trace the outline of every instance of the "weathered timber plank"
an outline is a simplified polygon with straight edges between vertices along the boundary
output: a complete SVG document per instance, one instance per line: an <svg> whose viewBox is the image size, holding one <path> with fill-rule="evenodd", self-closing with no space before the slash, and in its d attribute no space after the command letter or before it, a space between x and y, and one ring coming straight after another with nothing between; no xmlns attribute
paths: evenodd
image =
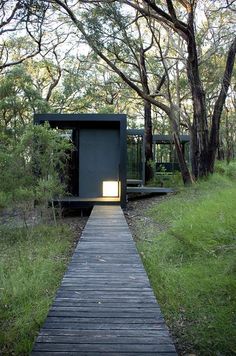
<svg viewBox="0 0 236 356"><path fill-rule="evenodd" d="M142 302L136 302L128 301L125 303L115 302L111 301L100 303L95 302L93 301L81 302L81 300L77 301L78 300L65 300L61 299L63 300L55 300L53 304L52 303L52 308L55 307L72 307L85 308L89 308L91 311L94 307L98 311L100 307L104 309L108 308L117 309L123 309L128 308L130 311L133 308L139 309L143 309L144 307L144 303ZM148 302L146 303L145 304L145 309L154 308L159 308L156 304L155 302Z"/></svg>
<svg viewBox="0 0 236 356"><path fill-rule="evenodd" d="M90 314L93 313L92 315L94 316L99 313L103 312L108 313L106 312L112 313L116 312L123 313L127 313L131 314L134 313L138 315L145 313L145 315L150 314L148 315L153 315L156 311L160 312L160 308L158 307L146 308L148 309L144 311L142 307L126 307L126 308L123 306L118 308L112 307L108 307L104 308L103 306L97 306L92 307L92 306L87 307L81 306L52 306L50 310L49 315L53 312L68 311L81 312Z"/></svg>
<svg viewBox="0 0 236 356"><path fill-rule="evenodd" d="M98 354L97 352L87 352L81 351L83 352L78 351L74 352L62 351L58 351L54 352L50 351L43 351L45 352L39 351L33 351L31 356L75 356L79 355L86 356L97 356ZM98 353L100 354L98 355L117 356L121 356L119 355L126 356L140 356L149 355L168 356L172 356L177 354L173 350L173 352L147 352L140 352L142 353L136 352L131 352L125 353L127 352L122 352L122 354L119 352L106 352Z"/></svg>
<svg viewBox="0 0 236 356"><path fill-rule="evenodd" d="M169 352L175 350L173 345L169 343L170 344L120 344L122 343L116 344L91 344L85 343L87 344L59 343L53 343L55 344L47 343L38 343L38 341L35 345L35 351L75 351L81 351L88 352L86 351L101 352L129 352L129 351L133 352L135 351L140 352L144 351L145 352Z"/></svg>
<svg viewBox="0 0 236 356"><path fill-rule="evenodd" d="M61 287L74 290L77 290L82 288L84 290L113 290L119 288L119 289L124 288L131 290L130 289L148 288L148 286L143 283L126 283L116 283L112 281L111 280L111 284L107 283L106 284L101 281L100 283L97 281L93 283L87 283L89 284L83 283L73 283L73 281L71 282L62 282Z"/></svg>
<svg viewBox="0 0 236 356"><path fill-rule="evenodd" d="M140 335L138 336L122 336L106 335L102 336L98 334L91 334L89 340L92 345L93 343L106 344L156 344L157 340L159 344L167 344L171 342L170 337L166 336L161 336L157 337L156 335L150 336L145 337ZM87 344L88 340L88 335L83 336L73 335L63 335L63 343ZM62 340L61 335L42 335L38 338L37 342L42 343L61 343Z"/></svg>
<svg viewBox="0 0 236 356"><path fill-rule="evenodd" d="M138 322L141 318L144 320L150 320L148 319L156 320L156 318L159 318L161 314L160 310L156 310L155 312L141 311L137 312L136 310L134 311L122 311L118 310L114 311L105 310L95 311L87 312L89 311L78 311L74 308L70 309L66 309L58 310L58 308L52 309L48 312L48 317L59 317L66 318L70 317L80 320L80 318L83 320L87 319L108 318L113 318L113 320L119 319L126 319L121 321L123 322L127 322L125 321L132 318L134 323L136 321ZM153 316L154 314L156 317L155 319Z"/></svg>
<svg viewBox="0 0 236 356"><path fill-rule="evenodd" d="M113 281L115 282L119 282L121 281L125 283L132 282L146 282L146 281L142 275L137 274L133 275L129 274L123 275L119 274L115 274L109 273L111 274L100 273L97 277L93 275L87 276L84 274L81 275L75 272L76 273L67 274L65 280L70 279L76 281L74 280L81 281L86 281L86 277L89 284L95 281L104 281L104 278L108 283ZM75 278L78 276L78 279Z"/></svg>
<svg viewBox="0 0 236 356"><path fill-rule="evenodd" d="M44 329L52 329L73 330L110 330L108 331L115 330L153 330L166 330L165 326L164 321L154 324L121 324L114 324L105 323L103 320L103 323L99 322L100 323L95 323L88 325L86 322L85 324L79 323L57 323L49 322L47 318L44 324Z"/></svg>
<svg viewBox="0 0 236 356"><path fill-rule="evenodd" d="M50 313L47 318L49 322L56 323L78 323L85 324L100 323L105 322L111 324L122 324L126 323L131 325L132 324L154 324L159 322L160 318L160 314L155 313L155 316L151 317L140 318L136 318L128 316L127 319L125 316L121 317L116 317L114 318L110 316L106 317L106 314L102 317L89 317L89 318L77 316L73 317L73 313L71 316L50 316Z"/></svg>
<svg viewBox="0 0 236 356"><path fill-rule="evenodd" d="M97 255L90 255L85 258L81 258L80 261L83 265L83 263L89 264L87 263L111 264L115 265L119 264L126 265L136 265L141 262L140 261L136 259L132 258L132 256L131 256L128 258L124 258L116 257L115 255L111 256L110 255L102 257L103 256L97 257ZM72 260L72 263L77 262L78 257L76 255L76 258ZM114 259L114 261L111 260Z"/></svg>
<svg viewBox="0 0 236 356"><path fill-rule="evenodd" d="M55 301L71 301L80 302L82 306L82 304L91 303L95 303L99 304L104 303L102 304L109 303L114 303L112 304L121 303L131 303L129 302L135 303L139 303L143 304L144 309L145 307L147 299L147 297L146 296L142 297L144 296L138 298L121 296L117 297L100 297L96 296L88 298L79 296L70 297L62 296L56 296ZM155 299L150 300L154 302L155 302Z"/></svg>
<svg viewBox="0 0 236 356"><path fill-rule="evenodd" d="M156 300L152 296L151 292L145 292L139 293L138 297L136 292L129 292L123 293L118 291L114 292L108 291L102 292L104 291L95 291L97 292L91 291L86 292L80 291L58 291L56 297L63 297L79 299L104 300L104 299L115 300L128 300L126 299L135 300L144 300L148 298L152 300Z"/></svg>
<svg viewBox="0 0 236 356"><path fill-rule="evenodd" d="M151 329L145 330L138 330L134 329L124 330L111 330L113 331L107 330L74 330L52 329L45 329L47 328L41 330L40 336L75 336L79 338L82 337L101 338L105 337L110 338L117 337L121 338L122 337L144 337L169 338L169 334L167 330L160 329L156 330L149 330Z"/></svg>
<svg viewBox="0 0 236 356"><path fill-rule="evenodd" d="M148 286L143 283L134 283L115 282L111 281L110 285L109 282L104 283L103 281L95 281L92 283L81 282L70 280L64 280L61 285L61 287L65 287L69 288L74 287L81 289L81 288L85 290L102 290L107 289L128 288L132 289L133 287L134 289L141 288L149 288Z"/></svg>

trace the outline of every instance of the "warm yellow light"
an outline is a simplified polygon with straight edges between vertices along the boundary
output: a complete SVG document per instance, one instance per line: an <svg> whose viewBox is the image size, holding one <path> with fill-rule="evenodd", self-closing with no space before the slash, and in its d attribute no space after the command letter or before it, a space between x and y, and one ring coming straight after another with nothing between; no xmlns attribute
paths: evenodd
<svg viewBox="0 0 236 356"><path fill-rule="evenodd" d="M119 195L119 186L117 181L103 181L103 197L118 197Z"/></svg>

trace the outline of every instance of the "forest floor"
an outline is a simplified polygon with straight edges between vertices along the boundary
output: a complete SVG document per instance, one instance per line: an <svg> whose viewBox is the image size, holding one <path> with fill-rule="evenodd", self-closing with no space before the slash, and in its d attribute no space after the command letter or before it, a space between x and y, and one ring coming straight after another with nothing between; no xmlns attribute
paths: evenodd
<svg viewBox="0 0 236 356"><path fill-rule="evenodd" d="M136 241L138 239L139 231L137 228L138 222L142 222L147 225L150 221L154 222L153 221L148 215L144 214L145 211L150 208L157 205L166 200L171 199L174 194L170 193L172 194L165 195L167 194L161 195L145 195L141 197L134 198L128 202L126 211L125 212L125 216L127 220L129 227L132 232L132 235ZM159 231L161 231L166 228L166 226L161 224L160 221L159 223L155 223Z"/></svg>

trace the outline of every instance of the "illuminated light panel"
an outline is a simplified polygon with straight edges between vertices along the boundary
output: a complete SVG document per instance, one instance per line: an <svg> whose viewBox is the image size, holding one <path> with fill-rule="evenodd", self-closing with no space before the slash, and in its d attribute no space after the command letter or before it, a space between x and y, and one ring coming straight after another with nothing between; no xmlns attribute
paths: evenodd
<svg viewBox="0 0 236 356"><path fill-rule="evenodd" d="M116 181L103 181L103 197L118 197L119 195L119 183Z"/></svg>

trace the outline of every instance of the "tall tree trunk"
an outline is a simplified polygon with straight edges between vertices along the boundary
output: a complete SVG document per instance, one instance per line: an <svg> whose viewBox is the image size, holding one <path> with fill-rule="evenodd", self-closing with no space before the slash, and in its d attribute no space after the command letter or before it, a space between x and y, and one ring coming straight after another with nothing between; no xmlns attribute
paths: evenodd
<svg viewBox="0 0 236 356"><path fill-rule="evenodd" d="M179 131L180 133L180 117L181 103L180 86L180 74L178 61L177 60L175 68L176 74L176 103L179 109L178 116L178 123L177 121Z"/></svg>
<svg viewBox="0 0 236 356"><path fill-rule="evenodd" d="M227 163L229 164L231 159L233 158L233 138L230 134L230 128L229 121L228 112L227 110L226 117L225 126L226 132L225 130L226 146L226 155L225 153Z"/></svg>
<svg viewBox="0 0 236 356"><path fill-rule="evenodd" d="M184 185L189 185L193 183L193 179L190 172L186 162L182 148L177 121L175 115L174 110L172 109L169 114L170 121L172 126L173 138L175 146L176 153L181 173Z"/></svg>
<svg viewBox="0 0 236 356"><path fill-rule="evenodd" d="M199 71L199 67L197 50L195 38L193 11L189 14L188 23L188 46L187 73L191 89L193 104L193 109L192 152L192 171L196 179L197 178L208 174L208 129L206 107L205 94L200 77Z"/></svg>
<svg viewBox="0 0 236 356"><path fill-rule="evenodd" d="M192 125L190 129L190 155L191 167L193 176L197 179L198 175L198 159L199 161L198 152L198 147L197 136L196 134L194 125Z"/></svg>
<svg viewBox="0 0 236 356"><path fill-rule="evenodd" d="M221 90L217 99L215 105L212 117L212 123L210 137L209 149L208 170L211 173L213 173L216 153L219 145L219 140L220 120L222 112L225 102L228 91L232 76L235 59L236 51L236 37L230 47L227 57L226 65L225 69L222 83Z"/></svg>
<svg viewBox="0 0 236 356"><path fill-rule="evenodd" d="M217 155L216 159L218 160L222 160L221 161L225 159L225 153L224 146L222 138L220 141L221 141L217 150Z"/></svg>
<svg viewBox="0 0 236 356"><path fill-rule="evenodd" d="M153 159L152 142L153 144L152 133L152 107L150 101L144 100L144 117L145 139L145 183L152 179L153 175L152 166L151 166L149 161L152 161ZM149 95L150 93L148 82L148 76L146 66L146 61L145 54L147 50L148 49L144 49L141 45L140 52L140 76L143 90L145 94Z"/></svg>
<svg viewBox="0 0 236 356"><path fill-rule="evenodd" d="M151 107L151 103L147 101L144 101L144 113L145 133L145 182L147 182L151 179L153 178L153 172L152 168L148 162L153 160L153 154L152 145L153 141L152 128L152 122Z"/></svg>

